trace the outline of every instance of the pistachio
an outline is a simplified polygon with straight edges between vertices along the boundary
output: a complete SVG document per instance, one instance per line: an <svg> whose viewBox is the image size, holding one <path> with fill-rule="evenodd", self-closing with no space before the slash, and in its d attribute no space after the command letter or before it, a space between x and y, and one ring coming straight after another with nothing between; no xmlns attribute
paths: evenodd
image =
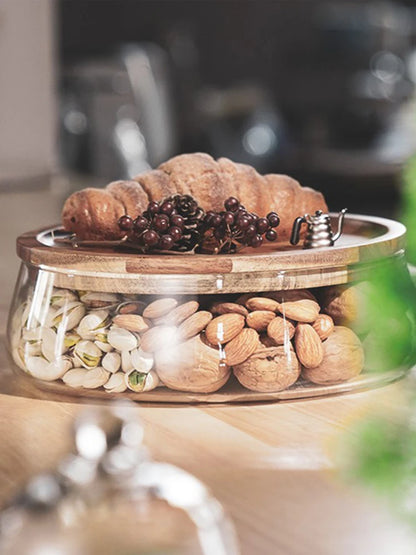
<svg viewBox="0 0 416 555"><path fill-rule="evenodd" d="M79 324L77 329L77 333L84 339L92 340L96 339L97 335L101 335L104 330L108 327L111 321L108 311L104 310L99 310L92 312L83 317Z"/></svg>
<svg viewBox="0 0 416 555"><path fill-rule="evenodd" d="M153 368L154 363L154 359L152 355L143 351L142 349L135 349L130 352L131 360L132 365L134 369L140 372L147 373Z"/></svg>
<svg viewBox="0 0 416 555"><path fill-rule="evenodd" d="M97 367L100 361L102 355L101 351L93 342L86 340L82 340L75 346L74 351L74 356L76 361L80 363L83 367L87 369Z"/></svg>
<svg viewBox="0 0 416 555"><path fill-rule="evenodd" d="M138 370L134 370L129 373L125 375L125 383L129 389L136 392L140 392L149 391L157 387L160 383L159 378L155 371L151 371L147 373L136 371Z"/></svg>
<svg viewBox="0 0 416 555"><path fill-rule="evenodd" d="M108 381L104 384L104 388L107 392L112 393L119 393L123 392L127 389L127 385L125 381L125 374L122 372L117 372L111 375Z"/></svg>
<svg viewBox="0 0 416 555"><path fill-rule="evenodd" d="M120 369L121 365L121 357L119 353L115 352L109 352L103 357L102 361L102 365L105 370L111 373L115 373Z"/></svg>
<svg viewBox="0 0 416 555"><path fill-rule="evenodd" d="M71 387L82 387L85 377L88 372L85 368L73 368L67 372L63 375L62 380L65 384Z"/></svg>
<svg viewBox="0 0 416 555"><path fill-rule="evenodd" d="M87 307L91 309L104 308L110 308L114 307L118 304L120 299L118 295L114 293L96 292L81 292L80 295L80 299Z"/></svg>
<svg viewBox="0 0 416 555"><path fill-rule="evenodd" d="M101 339L106 339L104 340L98 340L94 341L94 344L103 352L104 352L108 353L113 351L113 347L107 342L107 337L105 336Z"/></svg>
<svg viewBox="0 0 416 555"><path fill-rule="evenodd" d="M134 369L131 358L131 355L129 351L122 351L121 354L121 368L126 374Z"/></svg>
<svg viewBox="0 0 416 555"><path fill-rule="evenodd" d="M30 342L35 341L40 342L42 339L42 333L44 329L42 326L37 326L39 327L28 329L23 329L22 332L21 336L24 341L26 341Z"/></svg>
<svg viewBox="0 0 416 555"><path fill-rule="evenodd" d="M19 353L20 351L21 360L26 360L30 356L38 356L42 355L42 340L37 341L33 340L31 341L21 341L18 347Z"/></svg>
<svg viewBox="0 0 416 555"><path fill-rule="evenodd" d="M65 350L67 350L76 345L81 339L81 338L78 334L74 332L68 331L67 333L66 331L64 338L64 342Z"/></svg>
<svg viewBox="0 0 416 555"><path fill-rule="evenodd" d="M42 354L48 361L52 361L64 353L65 347L64 343L54 330L51 328L43 327L41 334L41 348Z"/></svg>
<svg viewBox="0 0 416 555"><path fill-rule="evenodd" d="M63 307L64 305L78 300L77 294L68 289L54 289L50 298L50 305L55 308Z"/></svg>
<svg viewBox="0 0 416 555"><path fill-rule="evenodd" d="M138 345L138 340L136 336L131 332L127 330L122 328L112 327L109 331L107 335L107 340L109 344L117 350L122 351L129 351L136 348Z"/></svg>
<svg viewBox="0 0 416 555"><path fill-rule="evenodd" d="M63 328L65 331L74 329L79 323L83 317L85 313L85 307L82 303L78 302L71 302L58 309L52 318L51 325L55 327Z"/></svg>
<svg viewBox="0 0 416 555"><path fill-rule="evenodd" d="M50 381L56 380L60 378L71 368L72 364L68 357L61 357L51 362L40 356L29 357L27 361L27 369L32 376L41 380Z"/></svg>
<svg viewBox="0 0 416 555"><path fill-rule="evenodd" d="M111 374L105 370L105 369L101 367L97 367L87 371L82 384L84 388L90 389L94 389L103 386L108 380Z"/></svg>

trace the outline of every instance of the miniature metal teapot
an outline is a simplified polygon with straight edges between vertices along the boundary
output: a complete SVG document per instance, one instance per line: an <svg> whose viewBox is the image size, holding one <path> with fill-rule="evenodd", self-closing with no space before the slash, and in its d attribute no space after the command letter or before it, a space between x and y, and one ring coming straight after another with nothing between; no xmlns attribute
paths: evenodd
<svg viewBox="0 0 416 555"><path fill-rule="evenodd" d="M347 209L345 208L339 213L338 220L338 228L337 233L333 234L331 227L330 218L328 214L324 214L321 210L317 210L313 216L307 214L303 216L296 218L293 225L290 241L291 245L296 245L299 241L301 227L303 223L307 223L307 232L304 242L303 249L332 246L338 240L342 233L344 218Z"/></svg>

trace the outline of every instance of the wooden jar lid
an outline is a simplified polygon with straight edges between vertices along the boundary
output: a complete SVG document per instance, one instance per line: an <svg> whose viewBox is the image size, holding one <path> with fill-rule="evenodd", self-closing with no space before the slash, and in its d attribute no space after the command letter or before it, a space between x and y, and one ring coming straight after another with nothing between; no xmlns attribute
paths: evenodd
<svg viewBox="0 0 416 555"><path fill-rule="evenodd" d="M343 235L334 247L306 250L286 244L282 245L270 244L260 249L246 249L243 254L227 255L196 255L188 254L146 255L124 252L115 249L62 246L56 243L53 238L56 227L26 233L17 238L17 254L25 263L54 274L54 286L74 289L139 294L194 294L231 293L304 288L343 283L365 276L371 266L404 254L405 235L406 229L402 224L388 219L357 215L346 215ZM333 226L337 225L334 216Z"/></svg>

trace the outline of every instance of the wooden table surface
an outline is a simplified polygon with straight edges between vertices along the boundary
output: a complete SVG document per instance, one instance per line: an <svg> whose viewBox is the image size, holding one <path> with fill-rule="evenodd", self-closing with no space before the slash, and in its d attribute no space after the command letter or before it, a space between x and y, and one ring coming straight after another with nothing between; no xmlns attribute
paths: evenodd
<svg viewBox="0 0 416 555"><path fill-rule="evenodd" d="M258 404L239 406L137 406L137 414L145 424L145 443L154 458L181 466L205 482L231 515L235 524L243 555L306 555L383 554L406 555L415 552L416 538L365 492L343 482L334 461L338 448L359 419L381 410L386 413L400 397L403 382L369 392L289 403ZM0 504L4 504L33 473L53 468L69 447L69 429L73 418L84 406L80 403L33 399L21 396L9 385L13 379L3 337L0 349ZM0 310L0 327L4 331L6 310Z"/></svg>
<svg viewBox="0 0 416 555"><path fill-rule="evenodd" d="M371 498L368 493L343 482L336 466L334 456L346 433L354 428L354 422L381 409L385 415L399 402L403 382L369 392L306 401L238 406L137 406L137 413L145 424L145 442L155 459L166 461L182 467L204 481L229 512L235 523L243 555L365 555L409 555L416 552L416 538L390 515L380 501ZM68 448L69 440L68 430L73 418L82 408L82 404L33 399L8 392L12 378L3 340L0 349L0 504L4 504L33 473L52 468ZM3 297L0 296L0 335L4 336L6 316L10 299L13 252L7 245L7 256L2 261ZM12 225L13 213L5 202L0 202L1 225L15 235L25 230ZM52 217L47 218L40 212L35 216L46 223L55 221ZM17 207L30 206L19 200ZM43 223L33 220L33 227ZM12 196L10 202L18 202ZM42 205L37 195L36 202Z"/></svg>

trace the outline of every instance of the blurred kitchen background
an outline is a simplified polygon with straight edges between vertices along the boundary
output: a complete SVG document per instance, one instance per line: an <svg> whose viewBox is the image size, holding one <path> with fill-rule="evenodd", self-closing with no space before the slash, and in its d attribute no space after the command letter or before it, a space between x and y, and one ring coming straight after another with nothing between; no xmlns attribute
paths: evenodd
<svg viewBox="0 0 416 555"><path fill-rule="evenodd" d="M312 0L265 1L195 0L0 0L0 190L1 248L9 253L19 232L58 221L63 198L73 190L90 185L103 186L110 180L132 176L180 152L204 151L254 165L261 172L289 173L303 184L322 190L334 212L346 206L353 212L399 217L400 174L405 161L416 152L416 6L413 2ZM15 270L3 259L1 291L9 291Z"/></svg>

